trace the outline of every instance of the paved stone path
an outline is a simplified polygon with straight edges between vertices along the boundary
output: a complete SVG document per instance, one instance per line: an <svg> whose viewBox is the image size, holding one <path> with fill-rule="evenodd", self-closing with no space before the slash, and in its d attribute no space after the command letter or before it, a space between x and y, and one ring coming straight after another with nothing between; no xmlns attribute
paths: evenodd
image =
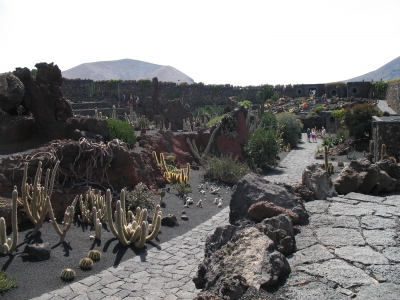
<svg viewBox="0 0 400 300"><path fill-rule="evenodd" d="M318 162L322 164L324 160L318 160L314 158L315 152L318 145L321 146L322 139L317 139L317 143L313 143L307 142L307 138L306 133L303 133L301 142L297 148L291 150L285 158L279 165L276 170L264 177L266 179L270 181L277 182L301 182L302 178L302 173L306 166L307 166L313 162Z"/></svg>
<svg viewBox="0 0 400 300"><path fill-rule="evenodd" d="M386 112L385 111L392 115L398 114L390 107L389 107L386 100L378 100L377 105L377 106L382 112Z"/></svg>
<svg viewBox="0 0 400 300"><path fill-rule="evenodd" d="M309 225L299 228L300 233L295 236L297 248L297 252L287 258L293 271L286 284L286 298L291 299L347 299L355 296L359 299L400 299L400 241L399 236L400 194L383 197L369 196L356 193L351 193L343 197L334 197L327 200L319 200L307 202L305 206L310 215Z"/></svg>
<svg viewBox="0 0 400 300"><path fill-rule="evenodd" d="M357 296L357 299L400 299L400 242L399 235L400 195L377 197L352 193L342 197L312 201L305 204L310 216L309 224L298 228L299 232L296 236L297 252L288 257L292 272L282 290L286 299L346 299ZM218 226L228 224L229 206L209 220L183 235L160 245L160 249L153 248L145 254L123 262L116 268L112 267L100 273L69 285L61 289L44 294L37 299L193 299L198 292L191 280L204 256L204 244L206 235ZM301 181L301 174L305 167L315 161L314 152L321 139L316 143L309 143L303 133L303 143L299 144L299 148L291 151L274 172L264 178L277 182Z"/></svg>

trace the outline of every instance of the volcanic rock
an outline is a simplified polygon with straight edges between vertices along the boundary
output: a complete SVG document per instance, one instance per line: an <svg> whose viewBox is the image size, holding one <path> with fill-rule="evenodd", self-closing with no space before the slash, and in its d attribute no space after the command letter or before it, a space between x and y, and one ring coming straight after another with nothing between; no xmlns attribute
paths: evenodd
<svg viewBox="0 0 400 300"><path fill-rule="evenodd" d="M230 223L233 224L237 223L240 219L245 218L250 207L252 205L258 202L265 201L272 203L277 206L293 211L299 218L299 223L305 222L308 218L308 214L304 206L302 199L289 191L282 184L270 182L254 174L247 174L238 182L237 187L230 200Z"/></svg>
<svg viewBox="0 0 400 300"><path fill-rule="evenodd" d="M280 253L275 250L273 241L254 227L250 227L237 231L236 233L228 243L212 254L210 258L205 258L203 262L199 267L196 277L193 280L197 288L201 288L216 295L225 299L238 299L245 293L249 286L251 286L258 290L276 284L290 273L290 267L285 257Z"/></svg>
<svg viewBox="0 0 400 300"><path fill-rule="evenodd" d="M329 197L338 196L333 186L332 180L327 172L323 169L322 165L318 164L311 164L305 168L302 174L302 184L312 191L313 191L317 199L323 200Z"/></svg>
<svg viewBox="0 0 400 300"><path fill-rule="evenodd" d="M16 76L11 73L2 73L0 76L0 109L4 111L16 114L18 108L22 101L24 94L25 89L23 84Z"/></svg>
<svg viewBox="0 0 400 300"><path fill-rule="evenodd" d="M349 163L342 171L339 176L334 182L334 186L336 190L339 194L347 194L351 192L359 192L365 194L369 193L379 181L379 176L380 170L378 166L372 165L368 159L364 158L362 159L354 160Z"/></svg>

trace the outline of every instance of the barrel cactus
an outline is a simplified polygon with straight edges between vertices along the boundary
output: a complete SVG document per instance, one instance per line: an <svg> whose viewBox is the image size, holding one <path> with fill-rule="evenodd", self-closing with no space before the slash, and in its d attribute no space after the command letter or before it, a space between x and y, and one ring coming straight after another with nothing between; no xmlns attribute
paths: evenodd
<svg viewBox="0 0 400 300"><path fill-rule="evenodd" d="M93 260L91 258L87 257L80 259L79 266L84 270L88 270L92 268L93 266Z"/></svg>
<svg viewBox="0 0 400 300"><path fill-rule="evenodd" d="M100 251L96 250L90 250L88 254L88 258L89 258L93 261L99 261L101 259L101 255Z"/></svg>
<svg viewBox="0 0 400 300"><path fill-rule="evenodd" d="M63 269L60 275L60 277L64 280L69 281L74 279L76 275L75 271L73 269L67 268L65 269Z"/></svg>

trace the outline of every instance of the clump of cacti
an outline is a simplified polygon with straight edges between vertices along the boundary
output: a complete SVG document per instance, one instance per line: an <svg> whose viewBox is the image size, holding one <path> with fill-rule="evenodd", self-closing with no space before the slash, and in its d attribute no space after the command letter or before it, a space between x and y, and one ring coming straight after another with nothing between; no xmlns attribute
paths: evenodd
<svg viewBox="0 0 400 300"><path fill-rule="evenodd" d="M22 184L21 188L22 192L22 200L25 212L31 221L35 226L34 230L32 234L36 234L42 226L45 217L48 209L46 202L46 197L50 198L52 193L54 182L55 176L59 165L59 161L57 161L54 167L50 178L50 169L47 169L46 174L45 181L44 185L41 185L42 169L42 163L40 160L34 180L34 184L27 184L27 176L28 164L29 163L25 162L24 167L24 171Z"/></svg>
<svg viewBox="0 0 400 300"><path fill-rule="evenodd" d="M93 260L91 258L87 257L83 258L79 261L79 264L80 268L84 270L88 270L92 268L93 266Z"/></svg>
<svg viewBox="0 0 400 300"><path fill-rule="evenodd" d="M61 278L66 281L70 281L74 279L76 275L75 271L73 269L67 268L65 269L63 269L60 275Z"/></svg>
<svg viewBox="0 0 400 300"><path fill-rule="evenodd" d="M157 164L158 165L162 168L163 172L163 176L166 182L169 183L180 183L182 182L187 183L190 177L190 165L188 162L186 165L186 173L184 169L178 169L178 171L170 171L167 164L163 153L160 153L160 159L158 159L157 153L153 150L152 154Z"/></svg>
<svg viewBox="0 0 400 300"><path fill-rule="evenodd" d="M344 167L344 162L342 161L338 161L337 166L340 167Z"/></svg>
<svg viewBox="0 0 400 300"><path fill-rule="evenodd" d="M101 258L101 252L97 250L94 249L89 251L87 257L91 259L91 260L95 262L100 260Z"/></svg>
<svg viewBox="0 0 400 300"><path fill-rule="evenodd" d="M12 194L12 238L7 238L6 231L6 223L4 218L2 216L0 219L0 253L4 253L5 254L9 252L13 252L15 249L18 243L18 227L17 212L18 196L17 187L15 186L13 191Z"/></svg>
<svg viewBox="0 0 400 300"><path fill-rule="evenodd" d="M120 199L116 202L115 221L115 225L112 218L111 197L111 191L108 189L106 193L106 199L108 220L108 224L111 231L120 241L125 246L133 245L138 248L144 247L146 241L152 240L157 236L161 226L161 218L162 216L159 205L157 205L155 211L151 226L147 223L147 217L148 213L146 209L141 210L138 206L136 209L136 216L131 211L125 212L125 190L121 190Z"/></svg>
<svg viewBox="0 0 400 300"><path fill-rule="evenodd" d="M95 224L97 218L102 222L106 221L106 216L105 207L106 207L104 198L99 191L97 194L96 192L90 188L89 189L83 198L82 194L79 199L79 205L81 214L77 216L79 220L84 223ZM93 208L96 208L97 217L95 220L93 212Z"/></svg>

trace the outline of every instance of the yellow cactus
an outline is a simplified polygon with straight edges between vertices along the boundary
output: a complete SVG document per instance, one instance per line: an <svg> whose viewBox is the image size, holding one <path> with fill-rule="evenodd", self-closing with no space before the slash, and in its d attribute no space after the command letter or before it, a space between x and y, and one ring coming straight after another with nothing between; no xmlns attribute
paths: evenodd
<svg viewBox="0 0 400 300"><path fill-rule="evenodd" d="M152 154L158 166L159 164L160 166L160 163L158 159L157 155L155 151L152 151Z"/></svg>

